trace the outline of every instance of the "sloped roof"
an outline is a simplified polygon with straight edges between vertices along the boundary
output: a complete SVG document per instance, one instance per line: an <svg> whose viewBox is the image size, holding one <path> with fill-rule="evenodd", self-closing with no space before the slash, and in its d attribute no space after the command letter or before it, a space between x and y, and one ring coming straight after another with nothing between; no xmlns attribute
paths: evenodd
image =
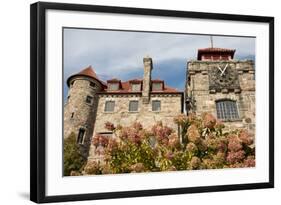
<svg viewBox="0 0 281 205"><path fill-rule="evenodd" d="M137 93L141 93L142 91L132 91L131 88L131 84L134 83L143 83L143 79L133 79L126 81L122 81L116 78L110 79L105 82L101 81L91 66L88 66L80 72L70 76L67 80L67 84L69 87L71 79L76 78L74 77L84 76L95 79L96 80L101 83L102 87L103 85L103 90L99 93L110 93L114 94L114 93L118 94ZM165 85L164 80L158 79L152 79L151 82L154 83L163 83L163 90L159 90L155 91L151 90L151 93L176 93L183 94L183 92L179 91L176 89ZM112 91L113 90L107 90L107 87L108 83L119 83L121 89Z"/></svg>
<svg viewBox="0 0 281 205"><path fill-rule="evenodd" d="M105 90L102 92L111 93L121 94L132 93L140 93L143 91L132 91L131 88L131 83L142 83L142 79L130 79L132 80L125 81L120 83L121 85L119 90L113 90L115 91L109 90ZM151 90L151 93L182 93L182 92L177 90L177 89L164 85L164 89L163 90L159 90L155 91ZM163 82L165 81L158 79L153 80L152 78L151 82L157 82L165 83Z"/></svg>
<svg viewBox="0 0 281 205"><path fill-rule="evenodd" d="M69 86L71 79L75 77L84 76L95 79L96 80L102 84L100 85L106 86L106 83L100 80L93 69L92 66L89 66L87 67L78 73L75 74L71 76L67 79L67 82L68 86Z"/></svg>
<svg viewBox="0 0 281 205"><path fill-rule="evenodd" d="M214 48L210 47L208 48L204 48L198 49L198 53L197 58L199 60L201 60L202 55L205 54L217 54L215 55L222 53L231 55L232 59L233 58L235 51L235 49L218 48Z"/></svg>

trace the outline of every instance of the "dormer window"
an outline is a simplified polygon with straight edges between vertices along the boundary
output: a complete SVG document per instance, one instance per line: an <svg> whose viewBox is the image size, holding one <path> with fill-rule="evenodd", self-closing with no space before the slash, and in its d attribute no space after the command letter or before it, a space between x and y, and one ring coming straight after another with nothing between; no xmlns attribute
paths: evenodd
<svg viewBox="0 0 281 205"><path fill-rule="evenodd" d="M109 83L108 86L108 90L112 91L116 91L119 90L119 83Z"/></svg>
<svg viewBox="0 0 281 205"><path fill-rule="evenodd" d="M131 85L131 89L134 93L135 92L141 91L141 83L132 83Z"/></svg>
<svg viewBox="0 0 281 205"><path fill-rule="evenodd" d="M108 86L107 90L110 91L117 91L121 89L122 89L121 81L119 79L113 78L115 79L108 80L107 83L107 88Z"/></svg>
<svg viewBox="0 0 281 205"><path fill-rule="evenodd" d="M162 91L163 89L163 83L161 82L153 82L152 85L152 90L155 91Z"/></svg>

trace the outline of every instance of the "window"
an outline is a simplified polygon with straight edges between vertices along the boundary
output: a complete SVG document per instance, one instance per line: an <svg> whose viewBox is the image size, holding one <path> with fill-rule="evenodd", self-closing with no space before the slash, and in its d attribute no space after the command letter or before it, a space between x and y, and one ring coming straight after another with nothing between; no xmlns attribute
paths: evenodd
<svg viewBox="0 0 281 205"><path fill-rule="evenodd" d="M115 101L106 101L105 106L105 112L113 112L114 110L115 105Z"/></svg>
<svg viewBox="0 0 281 205"><path fill-rule="evenodd" d="M141 84L139 83L135 83L131 84L132 91L136 91L134 92L139 91L141 90Z"/></svg>
<svg viewBox="0 0 281 205"><path fill-rule="evenodd" d="M152 90L154 91L158 91L162 90L162 83L153 83L152 86Z"/></svg>
<svg viewBox="0 0 281 205"><path fill-rule="evenodd" d="M216 104L217 115L218 119L227 120L234 120L239 119L237 106L235 101L229 100L220 100L222 101L217 101Z"/></svg>
<svg viewBox="0 0 281 205"><path fill-rule="evenodd" d="M75 117L74 116L74 112L71 113L71 118Z"/></svg>
<svg viewBox="0 0 281 205"><path fill-rule="evenodd" d="M113 132L100 132L102 133L98 133L98 135L110 138L113 136Z"/></svg>
<svg viewBox="0 0 281 205"><path fill-rule="evenodd" d="M152 103L152 111L160 111L161 109L161 101L157 100L153 100Z"/></svg>
<svg viewBox="0 0 281 205"><path fill-rule="evenodd" d="M96 84L94 82L90 82L89 86L90 84L90 87L95 88Z"/></svg>
<svg viewBox="0 0 281 205"><path fill-rule="evenodd" d="M119 83L109 83L108 85L108 89L111 91L115 91L119 90Z"/></svg>
<svg viewBox="0 0 281 205"><path fill-rule="evenodd" d="M136 101L130 101L129 104L129 111L132 112L137 112L138 110L138 103L140 102Z"/></svg>
<svg viewBox="0 0 281 205"><path fill-rule="evenodd" d="M80 128L79 131L77 139L77 143L79 144L83 144L85 132L85 129L84 128Z"/></svg>
<svg viewBox="0 0 281 205"><path fill-rule="evenodd" d="M75 81L74 80L70 83L70 87L73 87Z"/></svg>
<svg viewBox="0 0 281 205"><path fill-rule="evenodd" d="M93 98L92 96L87 96L86 99L86 103L91 104L92 104Z"/></svg>

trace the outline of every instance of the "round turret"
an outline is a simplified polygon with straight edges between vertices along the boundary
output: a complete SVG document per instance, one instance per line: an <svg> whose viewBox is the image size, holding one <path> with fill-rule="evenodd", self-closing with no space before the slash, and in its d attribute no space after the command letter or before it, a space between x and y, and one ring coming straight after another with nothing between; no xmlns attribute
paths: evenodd
<svg viewBox="0 0 281 205"><path fill-rule="evenodd" d="M64 138L67 138L72 133L76 135L77 142L80 146L83 154L87 157L88 152L95 122L96 113L97 109L97 98L96 94L101 91L105 88L105 84L100 80L98 78L91 65L80 72L71 76L67 80L67 84L69 88L67 99L64 108Z"/></svg>

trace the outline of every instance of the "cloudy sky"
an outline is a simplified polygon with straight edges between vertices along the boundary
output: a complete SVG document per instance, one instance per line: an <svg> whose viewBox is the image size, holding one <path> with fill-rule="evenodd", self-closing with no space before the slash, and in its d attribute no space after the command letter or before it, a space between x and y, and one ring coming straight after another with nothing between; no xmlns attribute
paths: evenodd
<svg viewBox="0 0 281 205"><path fill-rule="evenodd" d="M118 31L87 29L76 29L64 28L64 99L67 95L67 90L66 79L71 75L78 72L91 64L100 79L105 80L112 78L117 78L123 81L134 78L142 78L143 74L143 57L149 55L153 60L153 65L152 78L164 79L166 84L179 90L183 91L185 81L186 65L188 60L196 59L198 48L203 48L210 47L210 36L205 35L159 33ZM237 49L234 58L239 59L255 59L255 38L243 37L217 36L213 36L214 47Z"/></svg>

